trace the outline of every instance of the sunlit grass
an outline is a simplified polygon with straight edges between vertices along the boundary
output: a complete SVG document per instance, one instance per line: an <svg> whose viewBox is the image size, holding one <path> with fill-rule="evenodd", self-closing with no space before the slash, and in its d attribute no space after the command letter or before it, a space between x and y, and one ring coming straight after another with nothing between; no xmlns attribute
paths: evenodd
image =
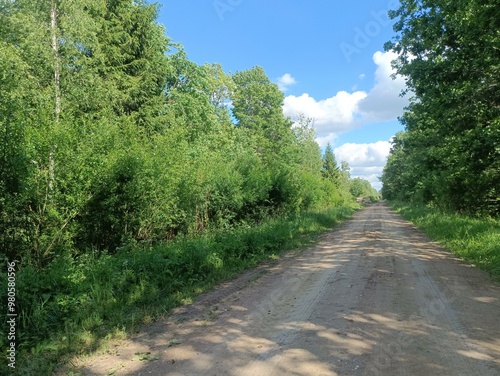
<svg viewBox="0 0 500 376"><path fill-rule="evenodd" d="M457 214L448 213L444 213L432 208L420 206L411 206L400 204L395 204L394 208L407 219L411 221L420 228L432 239L443 245L457 255L491 274L496 279L500 280L500 220L489 218L473 218Z"/></svg>
<svg viewBox="0 0 500 376"><path fill-rule="evenodd" d="M166 315L174 307L193 301L196 295L265 260L276 259L285 251L313 244L317 234L330 229L353 213L353 207L339 207L304 214L289 218L271 218L254 227L244 227L228 231L216 231L194 238L184 238L151 246L127 246L115 255L103 253L85 254L75 259L68 257L55 260L43 273L29 268L18 271L19 306L24 308L20 327L18 371L22 374L51 374L54 364L69 354L84 354L106 346L110 339L123 336L134 331L141 325L150 323Z"/></svg>

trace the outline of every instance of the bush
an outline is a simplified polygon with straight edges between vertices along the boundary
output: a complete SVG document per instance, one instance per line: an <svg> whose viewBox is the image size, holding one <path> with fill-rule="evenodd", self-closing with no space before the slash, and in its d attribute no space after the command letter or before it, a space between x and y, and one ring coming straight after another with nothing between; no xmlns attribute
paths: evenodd
<svg viewBox="0 0 500 376"><path fill-rule="evenodd" d="M131 331L136 325L162 316L172 308L192 298L195 294L212 287L216 283L283 251L310 244L314 234L327 230L352 213L353 209L349 207L339 207L326 210L306 213L289 219L279 218L269 219L255 227L243 227L228 231L219 230L210 232L198 237L180 237L174 241L143 247L137 244L121 248L113 255L103 252L85 253L75 258L68 256L56 256L42 273L31 266L21 268L17 273L18 305L21 309L19 331L20 370L30 370L31 363L40 366L40 357L55 360L65 353L92 350L109 334L121 330ZM4 301L7 288L3 286L0 298ZM6 327L5 320L1 325L3 332ZM6 346L4 335L1 346ZM49 360L43 367L51 366Z"/></svg>

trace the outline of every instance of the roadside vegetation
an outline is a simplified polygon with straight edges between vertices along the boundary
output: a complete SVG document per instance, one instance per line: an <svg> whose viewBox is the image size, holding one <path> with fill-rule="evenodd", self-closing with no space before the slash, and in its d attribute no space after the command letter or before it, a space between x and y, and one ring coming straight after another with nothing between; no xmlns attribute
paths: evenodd
<svg viewBox="0 0 500 376"><path fill-rule="evenodd" d="M447 212L455 212L480 218L498 217L500 213L500 68L498 56L500 21L498 2L494 0L419 1L401 0L401 7L390 13L395 22L396 36L393 41L386 44L386 49L396 52L398 56L394 64L398 73L405 77L410 103L400 120L406 129L394 137L392 150L381 179L383 183L382 193L385 199L431 205Z"/></svg>
<svg viewBox="0 0 500 376"><path fill-rule="evenodd" d="M189 60L180 44L171 42L163 26L156 23L157 5L142 1L118 0L33 1L15 0L0 3L0 222L1 301L7 302L7 263L15 263L16 364L22 374L45 374L63 352L95 348L103 338L132 330L136 324L148 322L166 314L170 308L192 298L193 294L262 260L309 241L309 235L328 228L350 213L358 195L375 200L379 194L363 179L351 179L348 164L336 162L331 146L322 152L315 140L312 118L286 119L282 110L284 95L259 66L229 74L218 64L199 65ZM1 336L0 348L8 350L7 336ZM2 334L9 330L5 319L0 325Z"/></svg>
<svg viewBox="0 0 500 376"><path fill-rule="evenodd" d="M444 245L459 256L487 271L497 279L500 274L500 120L500 67L498 57L500 20L497 2L492 0L422 1L401 0L399 8L389 13L395 22L394 28L397 34L393 41L386 44L386 48L399 54L394 64L397 72L405 77L411 102L400 119L406 130L394 136L392 149L381 179L383 197L389 201L400 202L396 206L403 215L425 231L430 237Z"/></svg>
<svg viewBox="0 0 500 376"><path fill-rule="evenodd" d="M404 217L412 222L426 233L432 239L443 245L457 255L489 273L494 278L500 281L500 220L491 218L477 218L454 213L446 213L437 209L426 206L409 205L400 203L393 203L393 207Z"/></svg>
<svg viewBox="0 0 500 376"><path fill-rule="evenodd" d="M75 258L60 256L42 271L32 266L26 266L17 276L19 305L21 309L20 354L16 367L18 374L50 374L64 356L70 354L83 354L106 346L109 339L126 337L140 325L150 323L168 314L170 309L192 301L196 295L213 287L218 282L229 279L241 271L255 266L262 261L279 257L285 251L310 245L318 234L331 228L352 214L356 206L352 205L325 210L313 211L289 218L270 218L253 227L244 227L230 231L218 230L196 237L183 237L154 246L127 246L113 254L102 252L87 253Z"/></svg>

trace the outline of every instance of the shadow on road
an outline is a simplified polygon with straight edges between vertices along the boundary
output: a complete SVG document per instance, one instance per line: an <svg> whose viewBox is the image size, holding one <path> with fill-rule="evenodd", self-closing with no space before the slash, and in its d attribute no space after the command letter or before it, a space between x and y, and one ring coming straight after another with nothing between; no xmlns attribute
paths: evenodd
<svg viewBox="0 0 500 376"><path fill-rule="evenodd" d="M119 350L120 356L111 355L92 360L92 365L81 370L84 375L159 375L235 375L399 375L500 375L500 286L492 282L485 273L466 264L428 240L407 222L383 205L377 204L366 208L338 229L325 236L317 246L293 257L286 257L276 264L263 269L255 280L229 282L237 286L218 300L215 291L195 308L187 307L171 319L150 326Z"/></svg>

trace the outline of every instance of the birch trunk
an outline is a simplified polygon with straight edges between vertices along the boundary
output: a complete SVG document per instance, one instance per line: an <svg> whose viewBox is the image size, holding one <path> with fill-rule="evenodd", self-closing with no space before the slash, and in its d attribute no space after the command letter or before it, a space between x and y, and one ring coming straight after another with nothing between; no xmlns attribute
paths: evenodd
<svg viewBox="0 0 500 376"><path fill-rule="evenodd" d="M58 51L57 28L57 9L55 1L51 0L50 18L51 24L51 43L54 59L54 67L55 107L54 111L55 119L55 125L58 125L61 108L60 81L60 72ZM53 145L52 149L49 156L49 195L51 195L54 189L55 173L55 162L54 155L57 145Z"/></svg>

